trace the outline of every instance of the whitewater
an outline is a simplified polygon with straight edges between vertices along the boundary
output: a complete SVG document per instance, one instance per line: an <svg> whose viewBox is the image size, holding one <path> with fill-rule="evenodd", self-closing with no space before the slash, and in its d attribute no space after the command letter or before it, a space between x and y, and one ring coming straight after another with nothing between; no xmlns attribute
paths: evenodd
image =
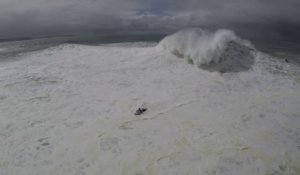
<svg viewBox="0 0 300 175"><path fill-rule="evenodd" d="M233 31L223 30L212 32L199 29L187 29L168 36L158 43L138 43L106 44L98 46L75 44L62 44L45 49L20 55L21 59L0 62L0 175L33 175L37 174L50 175L58 174L73 175L171 175L179 174L200 175L300 175L300 77L299 66L275 58L257 50L251 42L240 38ZM141 106L148 109L143 115L135 116L134 112Z"/></svg>

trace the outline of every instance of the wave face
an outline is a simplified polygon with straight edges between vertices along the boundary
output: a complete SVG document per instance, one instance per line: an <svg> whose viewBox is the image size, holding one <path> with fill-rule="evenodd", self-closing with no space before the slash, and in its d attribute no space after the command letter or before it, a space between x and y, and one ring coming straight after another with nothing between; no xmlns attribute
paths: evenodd
<svg viewBox="0 0 300 175"><path fill-rule="evenodd" d="M205 30L199 29L186 29L188 30L183 30L171 35L166 37L161 41L159 45L164 49L170 52L176 56L180 58L185 58L190 63L195 64L201 68L211 71L228 72L234 72L245 71L251 68L254 63L254 56L255 50L251 43L248 41L240 39L233 31L222 29L215 32L210 32Z"/></svg>

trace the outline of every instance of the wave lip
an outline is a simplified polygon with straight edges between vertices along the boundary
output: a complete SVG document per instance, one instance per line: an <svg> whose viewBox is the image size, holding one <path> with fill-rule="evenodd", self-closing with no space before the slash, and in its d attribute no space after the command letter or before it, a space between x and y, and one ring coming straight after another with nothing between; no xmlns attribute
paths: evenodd
<svg viewBox="0 0 300 175"><path fill-rule="evenodd" d="M228 72L235 72L246 71L250 69L254 63L254 56L253 51L255 50L251 43L248 41L240 39L233 31L222 29L215 32L210 32L205 30L199 29L187 29L175 33L164 38L159 44L163 49L168 51L180 58L185 58L190 64L195 64L199 67L209 71Z"/></svg>

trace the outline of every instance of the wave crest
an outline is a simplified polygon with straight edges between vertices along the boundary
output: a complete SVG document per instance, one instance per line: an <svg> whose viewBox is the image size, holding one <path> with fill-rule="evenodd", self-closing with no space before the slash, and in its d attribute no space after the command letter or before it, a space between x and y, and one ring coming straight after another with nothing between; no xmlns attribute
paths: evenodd
<svg viewBox="0 0 300 175"><path fill-rule="evenodd" d="M248 41L240 39L233 31L223 29L215 32L210 32L205 30L199 29L189 29L177 32L164 38L159 44L163 49L167 50L173 54L180 58L186 58L189 63L195 64L202 68L210 71L229 72L234 72L245 71L251 68L254 63L254 58L253 51L255 50L251 43Z"/></svg>

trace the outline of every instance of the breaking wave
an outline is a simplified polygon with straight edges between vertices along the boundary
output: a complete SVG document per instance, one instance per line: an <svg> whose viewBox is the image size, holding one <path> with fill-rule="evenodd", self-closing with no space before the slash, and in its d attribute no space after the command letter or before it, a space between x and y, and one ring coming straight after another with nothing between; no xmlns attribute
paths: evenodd
<svg viewBox="0 0 300 175"><path fill-rule="evenodd" d="M249 70L252 66L254 64L255 50L253 46L249 41L243 40L236 35L233 31L223 29L215 32L210 32L205 30L199 29L187 29L175 33L164 38L159 44L163 49L168 51L180 58L185 58L190 64L195 64L199 67L210 71L229 72L237 72Z"/></svg>

